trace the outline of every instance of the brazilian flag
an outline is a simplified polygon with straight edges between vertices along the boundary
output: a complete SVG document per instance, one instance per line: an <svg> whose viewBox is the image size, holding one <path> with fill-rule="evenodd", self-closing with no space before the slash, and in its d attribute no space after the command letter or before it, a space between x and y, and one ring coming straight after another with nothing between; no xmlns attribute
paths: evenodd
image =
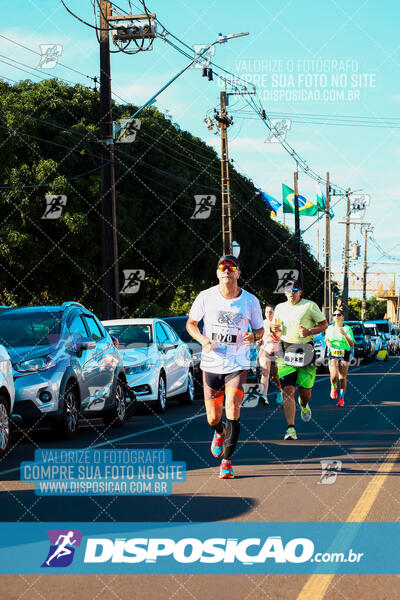
<svg viewBox="0 0 400 600"><path fill-rule="evenodd" d="M302 216L318 216L318 206L314 204L308 200L302 195L298 194L298 198L299 214ZM283 205L283 213L295 213L294 199L295 197L294 190L282 183Z"/></svg>

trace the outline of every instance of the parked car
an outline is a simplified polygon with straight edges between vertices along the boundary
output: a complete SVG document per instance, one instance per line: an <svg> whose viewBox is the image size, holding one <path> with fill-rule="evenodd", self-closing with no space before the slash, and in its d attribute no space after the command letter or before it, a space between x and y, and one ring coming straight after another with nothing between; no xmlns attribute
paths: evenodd
<svg viewBox="0 0 400 600"><path fill-rule="evenodd" d="M363 360L367 361L372 359L372 352L371 337L361 321L344 321L344 324L349 325L352 329L355 341L354 352L354 357L363 359Z"/></svg>
<svg viewBox="0 0 400 600"><path fill-rule="evenodd" d="M328 351L328 347L325 340L325 334L326 333L322 332L314 336L314 346L316 359L315 363L317 367L321 370L327 370L328 366L328 357L327 359Z"/></svg>
<svg viewBox="0 0 400 600"><path fill-rule="evenodd" d="M397 355L400 353L400 331L398 326L393 326L392 329L393 336L392 343L393 349L393 353Z"/></svg>
<svg viewBox="0 0 400 600"><path fill-rule="evenodd" d="M10 357L6 349L3 345L0 345L0 458L2 458L7 452L10 440L10 418L13 411L15 396L15 391L12 370L12 365Z"/></svg>
<svg viewBox="0 0 400 600"><path fill-rule="evenodd" d="M364 327L367 331L371 338L371 343L373 346L373 351L374 357L380 351L382 350L382 338L376 324L368 322L364 322Z"/></svg>
<svg viewBox="0 0 400 600"><path fill-rule="evenodd" d="M187 346L170 326L162 320L157 318L147 319L127 319L106 321L102 321L109 334L117 338L127 378L128 386L135 394L138 401L154 404L157 411L161 412L165 411L168 400L172 397L178 397L182 403L192 404L195 400L192 356Z"/></svg>
<svg viewBox="0 0 400 600"><path fill-rule="evenodd" d="M385 338L387 339L388 347L388 354L394 354L396 350L396 335L394 327L391 322L392 321L385 319L380 320L371 320L365 321L365 325L370 323L376 325L379 331L384 334Z"/></svg>
<svg viewBox="0 0 400 600"><path fill-rule="evenodd" d="M193 339L190 335L186 330L186 323L189 316L176 316L172 317L164 317L163 319L177 334L183 342L187 345L192 356L193 365L194 369L198 372L201 359L202 347L200 343ZM199 321L199 328L201 332L203 327L203 322Z"/></svg>
<svg viewBox="0 0 400 600"><path fill-rule="evenodd" d="M123 425L128 415L128 405L126 395L126 379L120 355L112 339L95 315L76 302L65 302L60 306L33 306L0 311L0 327L2 343L6 346L12 360L15 391L14 414L24 422L33 422L39 425L48 423L56 426L65 438L72 439L78 432L80 415L86 418L102 416L107 425L118 427Z"/></svg>

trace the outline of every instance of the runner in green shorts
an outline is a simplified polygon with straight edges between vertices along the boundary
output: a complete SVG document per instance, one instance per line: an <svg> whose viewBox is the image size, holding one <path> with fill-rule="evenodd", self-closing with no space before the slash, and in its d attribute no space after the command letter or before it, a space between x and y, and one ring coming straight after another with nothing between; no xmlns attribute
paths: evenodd
<svg viewBox="0 0 400 600"><path fill-rule="evenodd" d="M280 337L281 355L277 360L278 372L283 391L283 404L284 412L287 423L287 429L284 436L284 440L296 440L295 417L296 410L295 399L295 389L297 384L302 421L308 422L311 418L311 410L309 403L311 396L311 391L314 384L316 373L314 354L313 336L325 330L328 324L316 303L302 298L302 286L299 280L291 283L285 288L286 302L277 305L275 310L273 331Z"/></svg>

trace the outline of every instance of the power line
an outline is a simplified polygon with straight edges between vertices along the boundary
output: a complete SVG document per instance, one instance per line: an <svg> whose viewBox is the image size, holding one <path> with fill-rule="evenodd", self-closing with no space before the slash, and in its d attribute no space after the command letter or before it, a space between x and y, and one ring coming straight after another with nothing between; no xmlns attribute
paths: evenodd
<svg viewBox="0 0 400 600"><path fill-rule="evenodd" d="M36 51L29 47L6 36L0 33L0 37L14 44L23 48L36 55L41 56L42 56L41 53ZM57 61L57 65L61 66L85 77L93 80L93 82L95 78L63 63L59 61Z"/></svg>
<svg viewBox="0 0 400 600"><path fill-rule="evenodd" d="M25 67L29 68L42 73L45 75L47 75L52 78L55 78L53 74L51 74L47 72L22 62L16 60L8 56L0 54L1 57L10 60L14 62L18 65L21 65ZM55 77L58 79L73 85L76 85L76 82L73 82L69 80L58 77ZM9 66L13 66L15 65L11 65Z"/></svg>

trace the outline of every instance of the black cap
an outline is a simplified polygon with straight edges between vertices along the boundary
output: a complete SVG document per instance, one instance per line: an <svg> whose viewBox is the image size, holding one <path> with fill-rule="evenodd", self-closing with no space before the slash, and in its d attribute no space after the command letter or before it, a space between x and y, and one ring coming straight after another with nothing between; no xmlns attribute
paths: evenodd
<svg viewBox="0 0 400 600"><path fill-rule="evenodd" d="M285 292L287 289L298 288L299 290L303 290L303 288L302 284L300 280L295 280L291 282L288 282L285 286Z"/></svg>
<svg viewBox="0 0 400 600"><path fill-rule="evenodd" d="M233 264L239 268L239 262L237 258L235 256L231 255L224 255L219 259L218 264L217 266L223 262L228 261L232 262Z"/></svg>

